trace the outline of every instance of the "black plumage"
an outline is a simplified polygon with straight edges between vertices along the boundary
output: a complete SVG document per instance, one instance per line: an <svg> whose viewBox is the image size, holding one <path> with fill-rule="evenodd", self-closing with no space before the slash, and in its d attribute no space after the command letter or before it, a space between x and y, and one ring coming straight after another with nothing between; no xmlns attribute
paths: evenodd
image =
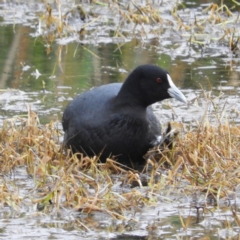
<svg viewBox="0 0 240 240"><path fill-rule="evenodd" d="M158 120L151 109L151 104L169 98L173 97L185 103L188 102L184 96L173 83L167 71L154 65L141 65L132 71L123 84L119 83L109 84L94 88L79 95L68 105L64 112L62 121L64 132L64 146L72 148L73 152L82 152L89 156L102 154L100 156L101 161L105 161L106 157L113 157L118 161L124 164L131 165L138 165L144 163L143 155L152 147L160 143L161 135L161 128Z"/></svg>

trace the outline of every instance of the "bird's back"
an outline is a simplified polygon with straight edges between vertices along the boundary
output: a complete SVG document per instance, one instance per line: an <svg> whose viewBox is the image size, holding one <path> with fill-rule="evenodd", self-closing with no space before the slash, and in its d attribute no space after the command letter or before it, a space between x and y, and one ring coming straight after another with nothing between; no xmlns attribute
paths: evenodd
<svg viewBox="0 0 240 240"><path fill-rule="evenodd" d="M104 161L107 157L116 156L119 162L127 164L130 160L134 163L141 163L144 161L142 157L151 146L161 132L159 123L149 106L147 109L137 109L137 111L126 105L120 107L114 102L122 84L116 84L110 84L95 88L80 95L71 102L66 109L63 116L63 128L65 132L64 141L65 145L72 147L73 151L79 151L85 153L90 156L101 154L101 160Z"/></svg>

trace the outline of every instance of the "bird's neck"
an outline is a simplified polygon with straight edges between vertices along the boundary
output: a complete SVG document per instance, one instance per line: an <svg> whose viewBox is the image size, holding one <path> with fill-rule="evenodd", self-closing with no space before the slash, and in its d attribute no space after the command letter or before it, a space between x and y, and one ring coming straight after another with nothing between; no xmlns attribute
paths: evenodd
<svg viewBox="0 0 240 240"><path fill-rule="evenodd" d="M117 96L116 97L116 103L119 102L119 104L130 106L133 108L141 108L146 109L149 104L146 102L144 94L141 90L140 81L141 83L141 75L138 74L134 72L130 74L123 84ZM138 79L138 81L135 80Z"/></svg>

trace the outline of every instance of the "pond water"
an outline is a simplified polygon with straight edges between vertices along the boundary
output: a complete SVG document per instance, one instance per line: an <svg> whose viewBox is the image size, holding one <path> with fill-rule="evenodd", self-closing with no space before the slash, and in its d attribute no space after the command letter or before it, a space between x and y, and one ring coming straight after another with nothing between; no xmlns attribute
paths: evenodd
<svg viewBox="0 0 240 240"><path fill-rule="evenodd" d="M135 28L134 24L121 25L121 31L115 30L119 23L119 15L115 16L117 7L113 3L109 8L108 3L89 5L88 1L80 1L82 6L89 15L85 20L81 21L81 14L76 12L66 15L68 29L64 30L60 38L52 22L48 28L44 17L47 13L47 5L39 1L7 1L0 1L0 107L0 125L9 117L26 115L28 105L37 113L41 123L45 124L53 120L60 120L65 107L76 95L95 86L113 82L122 82L133 68L141 64L151 63L156 64L168 70L173 80L193 105L186 106L174 100L168 100L153 106L162 124L174 119L190 124L202 118L208 102L204 97L204 92L216 96L216 104L223 111L235 122L240 123L238 115L240 108L240 76L238 40L239 32L238 28L239 24L238 16L239 6L231 1L222 1L234 15L229 17L224 7L217 13L213 12L211 17L211 8L204 12L213 2L220 5L219 1L184 1L179 5L174 1L152 1L154 5L160 12L161 20L157 28L154 23L150 25L141 23ZM98 232L79 233L76 223L71 224L69 219L53 219L49 216L37 216L26 218L24 213L17 216L4 216L4 210L1 215L0 238L17 239L26 237L33 239L41 235L43 239L76 239L80 237L88 239L202 239L205 233L213 239L218 239L222 236L236 235L237 229L234 234L218 227L220 223L214 220L218 231L213 231L208 225L208 218L200 225L196 225L196 211L191 209L189 201L185 196L176 204L168 204L144 211L135 217L139 220L138 231L134 228L121 238L121 234L111 234L109 229L104 225L105 216L100 216ZM180 221L175 219L181 210L183 216L191 216L194 223L188 233L181 228ZM19 170L16 180L27 188L32 184L23 170ZM74 1L62 0L60 6L65 15L74 6ZM157 232L146 230L149 222L155 222L163 227ZM54 1L50 1L53 14L57 17L59 5ZM71 211L64 214L70 218L76 217ZM229 213L221 213L223 219L228 217ZM155 215L156 212L165 212L161 217ZM175 4L178 8L175 13L171 12ZM89 215L84 222L93 221ZM143 5L145 1L132 1ZM129 1L119 1L124 5ZM209 106L209 114L214 109ZM200 21L195 25L196 18ZM231 44L235 46L231 51ZM120 223L116 221L116 228ZM86 31L82 33L83 26ZM203 22L208 18L208 23ZM188 205L184 208L185 201Z"/></svg>
<svg viewBox="0 0 240 240"><path fill-rule="evenodd" d="M174 81L182 90L190 101L198 96L202 87L205 91L214 90L220 90L227 96L231 95L231 101L238 112L239 80L239 60L238 55L231 52L228 40L221 42L213 41L210 33L202 33L206 40L200 39L198 43L188 41L188 33L184 32L181 36L177 36L174 29L168 29L160 35L155 36L149 35L147 40L127 35L126 39L110 38L111 30L106 28L94 30L101 27L103 23L96 24L95 28L89 30L90 34L81 37L74 35L63 38L57 38L50 45L46 35L42 36L38 33L39 24L37 14L45 9L45 5L36 3L33 1L28 4L15 3L7 2L2 4L0 34L0 47L1 51L0 66L0 86L2 93L0 97L1 108L0 112L1 120L11 116L24 114L27 110L27 104L31 105L32 110L36 111L42 124L52 120L60 119L64 108L74 96L92 87L112 82L122 82L133 68L141 64L150 63L156 64L168 70ZM187 1L186 6L195 7L191 9L195 14L190 13L190 9L178 10L182 18L191 17L191 24L195 16L197 16L209 5L205 4L200 5L201 1ZM201 111L195 108L187 110L182 104L177 104L180 116L190 120L191 116L201 115ZM220 39L220 34L224 35L224 27L215 32ZM81 28L71 19L68 21L74 26L71 28ZM15 12L16 7L21 9L23 17ZM171 16L163 16L167 18L173 21ZM169 120L163 117L163 122Z"/></svg>

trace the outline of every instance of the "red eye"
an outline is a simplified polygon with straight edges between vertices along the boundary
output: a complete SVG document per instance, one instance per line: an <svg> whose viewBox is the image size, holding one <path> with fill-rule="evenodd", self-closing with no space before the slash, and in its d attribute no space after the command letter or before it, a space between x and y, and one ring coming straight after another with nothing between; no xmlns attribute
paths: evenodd
<svg viewBox="0 0 240 240"><path fill-rule="evenodd" d="M162 82L161 78L157 78L156 81L160 83Z"/></svg>

